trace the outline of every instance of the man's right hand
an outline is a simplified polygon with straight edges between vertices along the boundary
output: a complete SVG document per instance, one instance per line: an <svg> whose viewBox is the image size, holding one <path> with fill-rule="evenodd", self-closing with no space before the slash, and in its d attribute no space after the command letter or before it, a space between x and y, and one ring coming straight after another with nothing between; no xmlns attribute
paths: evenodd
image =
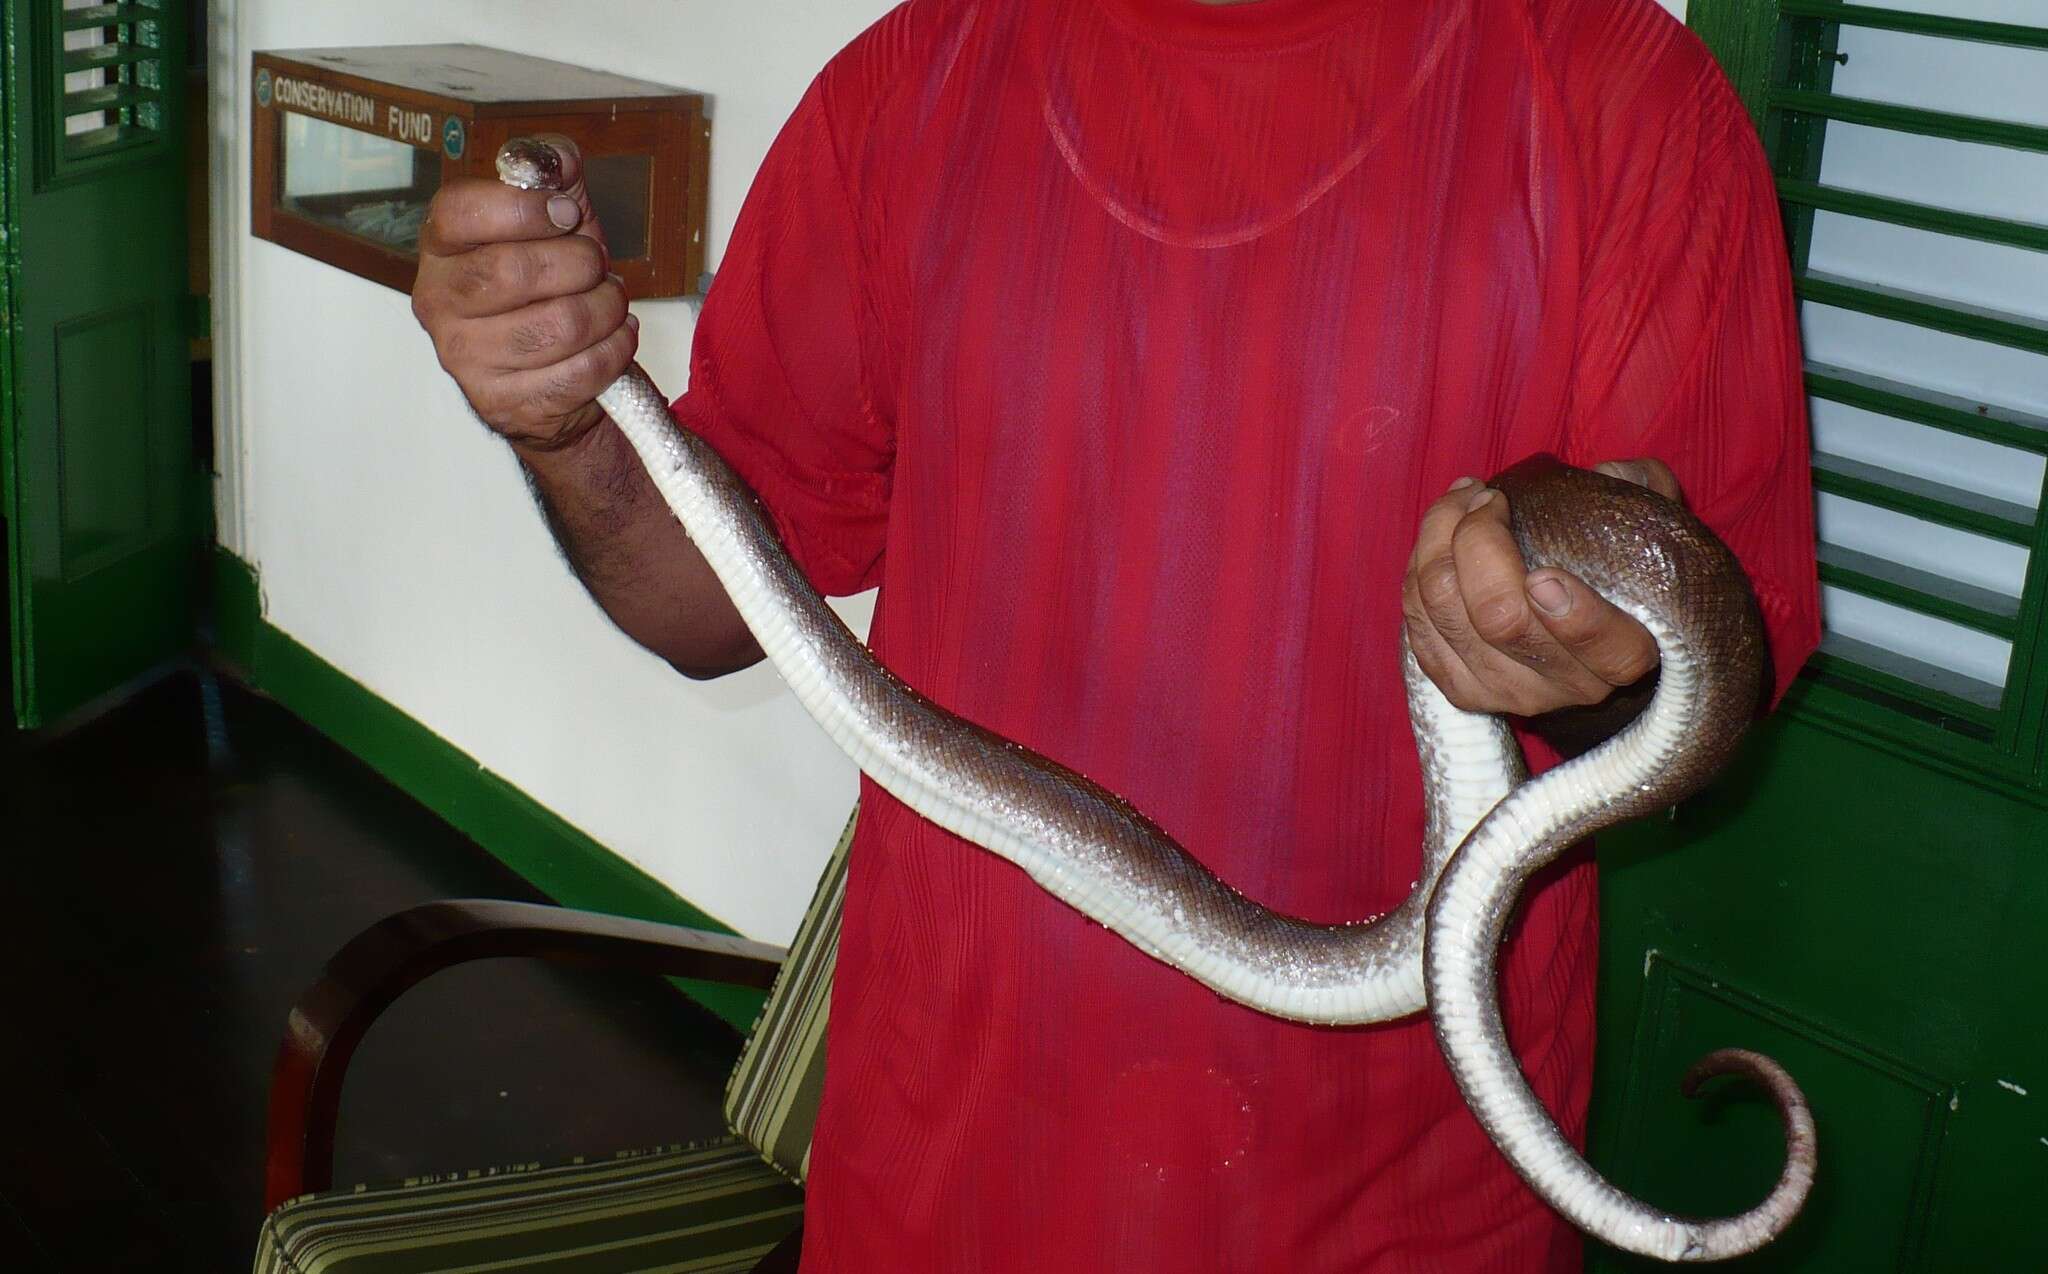
<svg viewBox="0 0 2048 1274"><path fill-rule="evenodd" d="M440 360L486 424L526 453L561 450L583 437L604 418L594 398L626 368L637 350L638 322L628 314L624 283L609 271L608 249L582 181L580 153L569 140L549 137L563 158L564 191L520 190L490 179L463 179L444 186L433 199L420 236L420 263L412 297L413 313L432 338Z"/></svg>

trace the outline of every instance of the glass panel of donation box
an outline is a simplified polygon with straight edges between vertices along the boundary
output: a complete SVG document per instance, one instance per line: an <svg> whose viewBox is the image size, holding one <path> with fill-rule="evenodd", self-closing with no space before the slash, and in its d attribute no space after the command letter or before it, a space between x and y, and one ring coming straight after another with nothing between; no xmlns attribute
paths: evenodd
<svg viewBox="0 0 2048 1274"><path fill-rule="evenodd" d="M653 157L646 154L586 155L585 160L585 182L593 208L606 235L609 252L615 261L637 260L647 256L649 239L650 201Z"/></svg>
<svg viewBox="0 0 2048 1274"><path fill-rule="evenodd" d="M429 202L440 186L442 165L439 153L293 112L283 112L282 208L299 217L400 252L414 252Z"/></svg>

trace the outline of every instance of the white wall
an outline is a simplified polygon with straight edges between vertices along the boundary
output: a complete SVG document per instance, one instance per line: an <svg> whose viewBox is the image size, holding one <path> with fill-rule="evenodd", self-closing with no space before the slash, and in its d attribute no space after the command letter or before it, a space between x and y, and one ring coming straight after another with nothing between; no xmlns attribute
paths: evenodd
<svg viewBox="0 0 2048 1274"><path fill-rule="evenodd" d="M222 542L259 568L267 620L711 914L754 937L787 939L855 789L855 774L764 668L706 686L683 681L611 629L558 560L507 451L475 423L397 294L247 234L248 53L260 49L470 40L706 91L715 101L709 251L715 265L759 158L818 66L889 6L887 0L617 0L583 9L540 0L360 0L348 5L305 5L276 0L213 0L216 176L215 244L222 472L219 505ZM643 363L672 392L683 386L691 307L641 302ZM864 630L865 606L846 612Z"/></svg>
<svg viewBox="0 0 2048 1274"><path fill-rule="evenodd" d="M818 66L888 7L888 0L614 0L588 10L535 0L362 0L346 6L215 0L216 34L240 46L217 126L228 162L215 204L234 218L220 229L228 334L240 374L226 398L221 537L259 569L267 620L705 910L751 936L787 940L855 791L855 773L764 668L707 686L686 682L610 628L557 557L507 449L486 434L438 366L402 295L247 235L246 177L250 50L357 44L474 41L709 92L715 101L709 249L715 263L761 156ZM683 386L693 309L685 302L641 302L643 363L671 391Z"/></svg>

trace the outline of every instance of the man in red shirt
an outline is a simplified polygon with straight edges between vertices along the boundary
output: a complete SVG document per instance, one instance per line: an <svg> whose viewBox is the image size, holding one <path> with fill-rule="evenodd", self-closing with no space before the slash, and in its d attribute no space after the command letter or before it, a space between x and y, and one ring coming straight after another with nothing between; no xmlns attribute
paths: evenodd
<svg viewBox="0 0 2048 1274"><path fill-rule="evenodd" d="M758 491L794 557L827 594L881 586L871 642L884 663L932 698L1119 791L1251 897L1320 922L1387 910L1415 880L1422 811L1396 656L1404 623L1429 674L1462 706L1537 718L1572 705L1623 701L1657 659L1646 633L1565 574L1523 571L1497 494L1470 482L1536 450L1601 463L1691 502L1746 563L1771 630L1780 690L1818 638L1804 420L1791 295L1771 183L1749 121L1702 47L1649 0L911 0L861 36L815 80L762 165L699 322L680 420L712 441ZM1280 1022L1223 1001L1052 901L1012 867L935 829L868 784L853 855L807 1211L807 1270L1561 1271L1578 1268L1579 1240L1521 1185L1463 1107L1423 1020L1343 1031ZM714 676L759 658L752 640L592 397L633 356L637 335L586 200L467 183L443 190L425 231L415 309L475 408L519 453L572 564L621 628L690 676ZM1582 854L1533 891L1503 961L1504 1010L1524 1069L1567 1131L1581 1134L1590 1076L1595 933L1593 864Z"/></svg>

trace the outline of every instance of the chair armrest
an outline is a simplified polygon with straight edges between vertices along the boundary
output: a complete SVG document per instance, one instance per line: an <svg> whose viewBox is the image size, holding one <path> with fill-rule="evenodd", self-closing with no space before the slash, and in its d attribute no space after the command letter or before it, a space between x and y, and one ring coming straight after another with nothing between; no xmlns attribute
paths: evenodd
<svg viewBox="0 0 2048 1274"><path fill-rule="evenodd" d="M570 965L646 972L764 989L770 986L785 954L782 948L717 933L532 904L490 900L454 900L425 904L390 916L361 932L329 960L321 976L293 1006L274 1066L269 1101L265 1212L300 1194L331 1188L335 1125L347 1065L359 1042L377 1016L409 988L442 969L480 959L525 956Z"/></svg>

